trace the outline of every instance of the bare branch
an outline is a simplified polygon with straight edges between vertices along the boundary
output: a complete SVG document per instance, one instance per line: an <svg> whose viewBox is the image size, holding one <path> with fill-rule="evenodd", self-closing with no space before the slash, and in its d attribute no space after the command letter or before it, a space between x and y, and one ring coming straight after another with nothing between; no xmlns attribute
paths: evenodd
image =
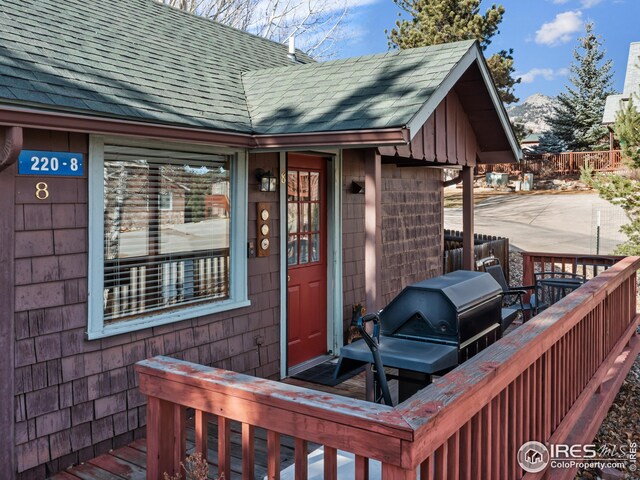
<svg viewBox="0 0 640 480"><path fill-rule="evenodd" d="M158 0L170 6L257 34L275 41L286 43L290 37L295 36L300 49L316 57L326 58L336 53L337 42L346 35L346 27L349 14L349 0Z"/></svg>

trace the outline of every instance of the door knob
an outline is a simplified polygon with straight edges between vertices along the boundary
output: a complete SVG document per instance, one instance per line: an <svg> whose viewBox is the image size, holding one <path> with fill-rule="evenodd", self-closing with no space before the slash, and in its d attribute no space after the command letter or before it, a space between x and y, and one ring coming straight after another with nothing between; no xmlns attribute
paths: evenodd
<svg viewBox="0 0 640 480"><path fill-rule="evenodd" d="M291 276L287 275L287 281L290 281L290 277Z"/></svg>

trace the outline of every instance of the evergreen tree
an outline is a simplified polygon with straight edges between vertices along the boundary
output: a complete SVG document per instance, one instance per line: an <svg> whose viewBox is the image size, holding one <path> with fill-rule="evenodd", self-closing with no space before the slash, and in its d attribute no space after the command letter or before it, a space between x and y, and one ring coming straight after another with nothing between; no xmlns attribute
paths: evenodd
<svg viewBox="0 0 640 480"><path fill-rule="evenodd" d="M567 147L565 143L552 132L548 131L543 133L540 138L539 144L535 149L535 153L558 153L566 151Z"/></svg>
<svg viewBox="0 0 640 480"><path fill-rule="evenodd" d="M571 85L566 87L566 91L558 95L558 105L554 107L552 114L546 119L550 126L553 134L563 142L569 150L577 151L596 150L604 147L607 135L607 129L601 124L605 103L607 96L613 93L612 86L611 60L604 61L605 54L600 39L593 31L593 23L586 23L586 32L584 36L578 39L578 45L574 51L574 61L570 68L571 73L570 80Z"/></svg>
<svg viewBox="0 0 640 480"><path fill-rule="evenodd" d="M640 168L640 111L637 110L632 97L628 101L625 109L619 111L616 116L616 120L614 126L614 132L620 143L623 155L625 159L632 168Z"/></svg>
<svg viewBox="0 0 640 480"><path fill-rule="evenodd" d="M523 123L515 122L512 121L512 126L518 142L522 142L526 137L532 133L533 133L531 129L527 128Z"/></svg>
<svg viewBox="0 0 640 480"><path fill-rule="evenodd" d="M410 15L410 20L402 19L396 21L396 27L387 32L390 47L404 49L472 39L478 40L484 51L491 42L491 38L499 32L498 28L503 18L505 10L502 5L493 5L483 14L479 13L481 0L393 0L399 7ZM521 79L514 79L513 49L500 51L487 59L488 64L501 98L504 103L514 103L519 100L514 94L514 87Z"/></svg>

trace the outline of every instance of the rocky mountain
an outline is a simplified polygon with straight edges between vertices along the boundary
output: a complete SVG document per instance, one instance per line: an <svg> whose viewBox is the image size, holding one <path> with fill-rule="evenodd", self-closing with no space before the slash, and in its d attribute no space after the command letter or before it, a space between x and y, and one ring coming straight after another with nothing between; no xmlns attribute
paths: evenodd
<svg viewBox="0 0 640 480"><path fill-rule="evenodd" d="M522 123L530 130L534 133L541 133L550 129L544 119L547 115L551 114L556 101L556 97L551 97L537 93L528 97L521 103L517 105L508 107L507 112L512 120L518 123Z"/></svg>

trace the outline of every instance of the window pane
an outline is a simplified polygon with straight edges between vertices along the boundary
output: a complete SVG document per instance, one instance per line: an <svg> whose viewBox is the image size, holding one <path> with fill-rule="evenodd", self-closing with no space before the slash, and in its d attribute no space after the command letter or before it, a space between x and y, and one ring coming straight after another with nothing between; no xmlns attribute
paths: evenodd
<svg viewBox="0 0 640 480"><path fill-rule="evenodd" d="M300 235L299 247L300 249L299 264L305 264L309 262L309 235Z"/></svg>
<svg viewBox="0 0 640 480"><path fill-rule="evenodd" d="M316 232L320 230L320 215L319 204L315 203L310 204L311 210L311 227L310 231L316 231Z"/></svg>
<svg viewBox="0 0 640 480"><path fill-rule="evenodd" d="M289 171L287 175L287 195L288 200L293 201L297 201L298 197L298 177L296 171Z"/></svg>
<svg viewBox="0 0 640 480"><path fill-rule="evenodd" d="M293 265L297 264L297 260L298 254L297 248L298 244L296 235L291 235L288 237L287 252L287 261L288 265Z"/></svg>
<svg viewBox="0 0 640 480"><path fill-rule="evenodd" d="M312 240L311 245L311 262L315 262L320 261L320 235L318 234L314 234L310 236Z"/></svg>
<svg viewBox="0 0 640 480"><path fill-rule="evenodd" d="M313 201L318 201L319 199L319 173L317 172L311 172L310 175L310 188L311 192L310 199Z"/></svg>
<svg viewBox="0 0 640 480"><path fill-rule="evenodd" d="M288 212L287 219L287 233L296 233L298 230L298 204L294 203L292 204L288 204L287 208Z"/></svg>
<svg viewBox="0 0 640 480"><path fill-rule="evenodd" d="M229 156L106 145L104 167L105 228L104 319L106 324L122 321L129 317L161 310L179 308L196 302L215 301L228 298L229 285L230 205Z"/></svg>
<svg viewBox="0 0 640 480"><path fill-rule="evenodd" d="M299 201L309 201L309 172L299 172L300 185L299 186Z"/></svg>
<svg viewBox="0 0 640 480"><path fill-rule="evenodd" d="M300 230L301 232L305 232L309 231L309 204L307 203L301 203L300 206L300 213L301 217L300 226Z"/></svg>

